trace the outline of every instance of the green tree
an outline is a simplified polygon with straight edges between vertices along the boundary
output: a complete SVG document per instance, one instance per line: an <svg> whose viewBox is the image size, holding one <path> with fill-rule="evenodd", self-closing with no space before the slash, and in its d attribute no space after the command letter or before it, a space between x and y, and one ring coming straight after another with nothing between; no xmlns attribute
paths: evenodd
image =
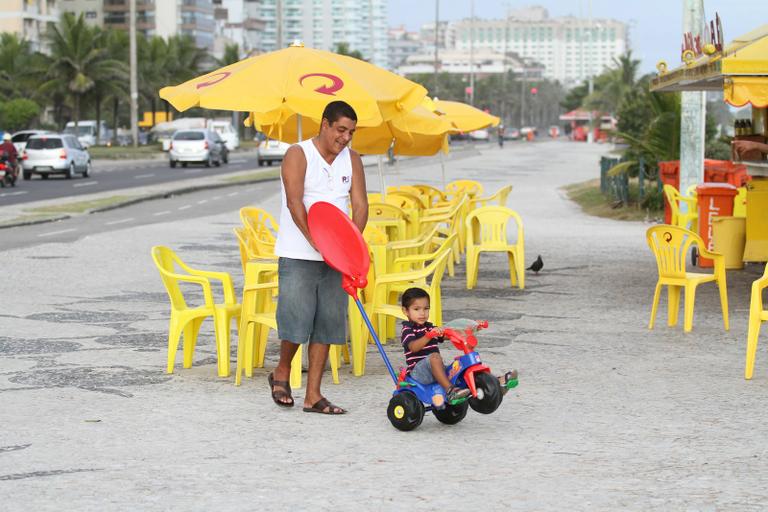
<svg viewBox="0 0 768 512"><path fill-rule="evenodd" d="M594 79L594 91L583 100L582 105L588 109L608 113L616 113L626 94L635 89L637 82L637 75L640 64L640 60L632 58L631 50L626 53L614 59L614 65Z"/></svg>
<svg viewBox="0 0 768 512"><path fill-rule="evenodd" d="M29 42L20 39L16 34L8 33L0 33L0 94L8 98L25 97L32 97L34 89L29 87L34 57Z"/></svg>
<svg viewBox="0 0 768 512"><path fill-rule="evenodd" d="M338 54L352 57L361 60L365 60L361 52L357 50L351 50L349 43L345 42L340 42L336 44L334 52Z"/></svg>
<svg viewBox="0 0 768 512"><path fill-rule="evenodd" d="M16 98L0 104L0 125L9 131L15 131L28 128L32 120L36 118L40 112L40 108L38 104L31 100L23 98Z"/></svg>
<svg viewBox="0 0 768 512"><path fill-rule="evenodd" d="M58 26L51 26L46 36L50 44L51 54L46 59L47 70L44 81L39 88L40 93L58 93L71 100L73 119L76 126L80 118L82 102L86 95L92 92L99 82L126 78L125 63L111 58L105 46L105 32L95 27L90 27L85 23L83 15L76 17L70 13L64 13Z"/></svg>
<svg viewBox="0 0 768 512"><path fill-rule="evenodd" d="M223 67L241 61L239 46L235 43L233 44L227 44L225 47L224 52L221 58L217 60L218 65Z"/></svg>

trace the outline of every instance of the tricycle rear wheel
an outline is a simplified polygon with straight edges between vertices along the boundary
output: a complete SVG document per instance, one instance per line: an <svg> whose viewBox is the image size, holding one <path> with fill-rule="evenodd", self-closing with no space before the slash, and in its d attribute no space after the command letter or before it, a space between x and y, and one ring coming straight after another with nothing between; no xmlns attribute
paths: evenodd
<svg viewBox="0 0 768 512"><path fill-rule="evenodd" d="M500 381L489 373L480 373L474 375L477 394L477 398L473 397L468 400L470 407L477 412L484 414L491 414L498 408L502 401L503 396Z"/></svg>
<svg viewBox="0 0 768 512"><path fill-rule="evenodd" d="M418 427L423 420L425 410L421 401L417 398L415 394L409 391L402 391L393 396L389 404L387 411L388 418L394 427L402 431L409 431Z"/></svg>
<svg viewBox="0 0 768 512"><path fill-rule="evenodd" d="M433 412L436 418L441 422L448 425L452 425L456 424L465 418L468 408L468 404L466 400L461 403L453 405L447 404L442 410L433 409Z"/></svg>

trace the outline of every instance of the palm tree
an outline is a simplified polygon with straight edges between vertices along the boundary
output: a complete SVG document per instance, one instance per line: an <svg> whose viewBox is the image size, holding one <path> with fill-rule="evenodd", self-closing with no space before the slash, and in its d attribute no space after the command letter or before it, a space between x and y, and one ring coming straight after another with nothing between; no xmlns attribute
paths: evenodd
<svg viewBox="0 0 768 512"><path fill-rule="evenodd" d="M630 49L624 54L614 59L614 65L596 78L594 82L594 92L585 98L584 106L591 110L597 110L602 112L615 113L627 93L636 87L638 70L640 65L640 60L632 58L632 53Z"/></svg>
<svg viewBox="0 0 768 512"><path fill-rule="evenodd" d="M44 83L40 85L38 90L42 93L61 93L72 101L74 122L76 129L80 118L81 103L86 95L92 92L98 83L124 78L126 74L125 63L111 58L105 44L106 33L95 27L89 27L85 22L82 14L77 17L70 13L65 13L62 17L60 25L51 27L47 35L52 54L46 58L47 70Z"/></svg>
<svg viewBox="0 0 768 512"><path fill-rule="evenodd" d="M137 50L139 89L141 96L150 103L153 127L156 123L155 115L159 89L168 83L171 65L169 55L168 45L162 37L154 36L150 39L140 39Z"/></svg>
<svg viewBox="0 0 768 512"><path fill-rule="evenodd" d="M238 62L240 59L240 53L238 43L232 44L226 44L224 52L221 58L217 60L218 65L222 67Z"/></svg>
<svg viewBox="0 0 768 512"><path fill-rule="evenodd" d="M16 34L8 33L0 33L0 94L8 98L21 97L28 97L32 95L26 79L30 76L33 55L29 42L20 39Z"/></svg>

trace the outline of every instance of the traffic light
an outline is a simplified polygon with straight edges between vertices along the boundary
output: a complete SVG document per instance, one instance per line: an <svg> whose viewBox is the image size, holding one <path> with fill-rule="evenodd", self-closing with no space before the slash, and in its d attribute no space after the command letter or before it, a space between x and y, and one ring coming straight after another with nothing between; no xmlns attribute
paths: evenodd
<svg viewBox="0 0 768 512"><path fill-rule="evenodd" d="M536 96L538 91L537 87L532 87L530 90L530 92L532 96Z"/></svg>

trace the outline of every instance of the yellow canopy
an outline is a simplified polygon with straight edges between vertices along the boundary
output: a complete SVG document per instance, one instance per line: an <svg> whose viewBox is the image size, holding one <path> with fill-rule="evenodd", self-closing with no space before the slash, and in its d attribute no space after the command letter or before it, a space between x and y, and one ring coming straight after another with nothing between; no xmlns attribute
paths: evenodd
<svg viewBox="0 0 768 512"><path fill-rule="evenodd" d="M325 51L296 46L245 59L179 85L160 89L160 96L181 111L197 106L212 109L265 113L284 110L319 120L325 107L330 101L343 100L350 104L357 113L359 126L375 126L413 108L420 103L427 93L424 87L383 69L361 60Z"/></svg>
<svg viewBox="0 0 768 512"><path fill-rule="evenodd" d="M723 90L725 102L735 106L743 106L749 103L757 107L768 107L768 24L737 38L724 48L723 52L706 56L668 72L663 72L651 81L651 90L659 92L710 90Z"/></svg>
<svg viewBox="0 0 768 512"><path fill-rule="evenodd" d="M394 154L410 156L426 156L433 155L440 150L448 151L448 134L454 127L442 116L436 115L420 104L412 110L401 114L375 127L361 127L356 130L350 146L359 153L368 154L386 154L394 139ZM271 112L264 114L252 113L245 124L251 124L271 138L290 143L298 142L298 117L283 109L279 112ZM319 120L301 116L301 138L309 138L319 132Z"/></svg>
<svg viewBox="0 0 768 512"><path fill-rule="evenodd" d="M434 111L439 114L452 123L456 131L464 132L468 132L485 128L491 126L497 126L500 122L500 118L487 113L481 110L466 104L459 102L440 100L435 99L434 102Z"/></svg>

